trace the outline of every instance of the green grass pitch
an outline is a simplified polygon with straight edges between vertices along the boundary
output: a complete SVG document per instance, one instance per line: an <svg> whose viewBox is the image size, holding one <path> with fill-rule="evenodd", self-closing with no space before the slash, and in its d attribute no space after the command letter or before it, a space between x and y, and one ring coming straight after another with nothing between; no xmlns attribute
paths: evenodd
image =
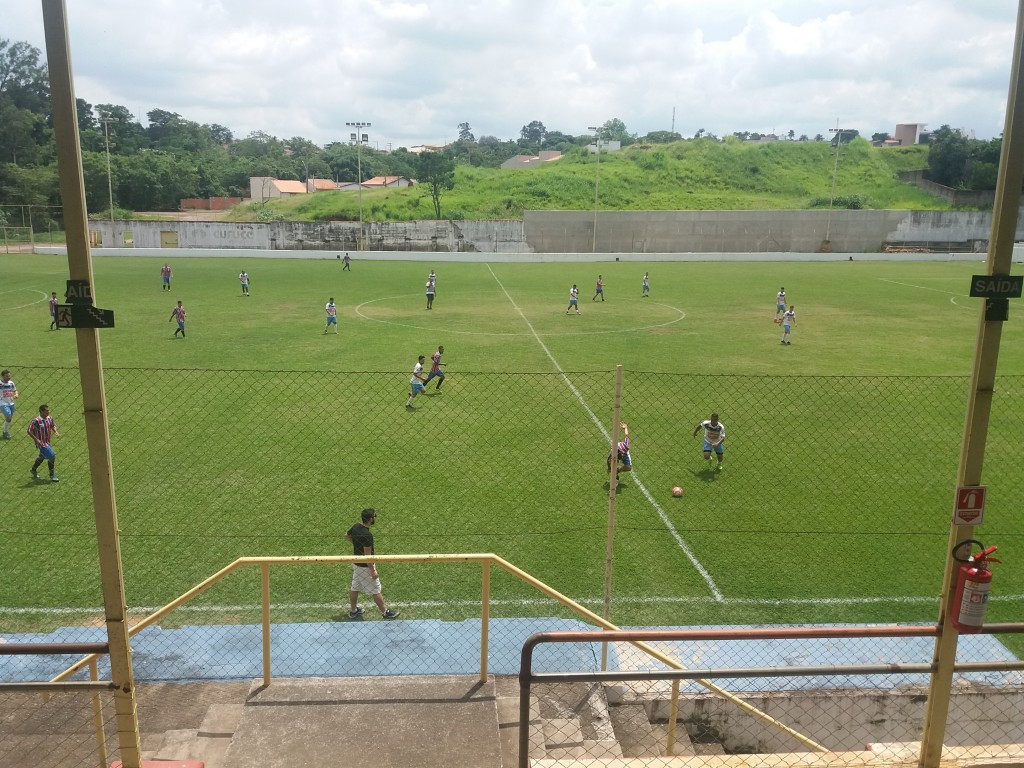
<svg viewBox="0 0 1024 768"><path fill-rule="evenodd" d="M240 555L351 554L342 534L366 505L381 511L376 533L379 553L495 552L567 594L594 604L603 586L608 500L605 466L617 363L626 369L621 411L634 437L635 476L625 476L617 498L613 620L623 624L676 624L934 620L978 321L978 300L965 296L979 262L593 263L533 264L355 261L349 273L337 261L173 258L172 292L161 291L158 259L100 257L94 260L96 305L116 311L117 328L100 331L129 606L137 608L165 603ZM0 551L0 631L72 624L100 603L74 331L49 331L45 296L63 293L68 270L63 256L0 256L1 358L21 390L12 440L0 443L4 544ZM1021 549L1024 369L1018 300L1004 326L984 479L991 489L987 520L975 533L1012 563ZM390 565L382 569L386 596L411 616L476 616L480 580L476 567ZM347 571L286 567L273 572L277 619L314 620L337 614L347 597ZM56 443L60 484L33 483L27 472L35 451L23 431L39 403L48 401L63 435ZM234 576L198 600L210 612L190 621L253 620L257 576ZM404 408L411 365L443 343L449 376L441 393L418 398L413 412ZM691 430L714 409L728 426L726 469L707 469ZM1024 568L998 569L990 619L1018 620L1024 600ZM555 612L526 587L495 577L496 614L535 615ZM791 346L780 345L773 298L782 285L797 311ZM188 310L187 339L174 339L170 311L179 298ZM339 306L339 335L324 335L324 304L331 295ZM425 310L424 281L431 266L439 273L434 310ZM565 316L571 284L579 286L581 315ZM251 297L242 297L236 275L244 268L251 275ZM598 273L605 278L605 302L591 301ZM651 273L651 296L640 297L643 272ZM683 499L671 498L672 485L685 486Z"/></svg>

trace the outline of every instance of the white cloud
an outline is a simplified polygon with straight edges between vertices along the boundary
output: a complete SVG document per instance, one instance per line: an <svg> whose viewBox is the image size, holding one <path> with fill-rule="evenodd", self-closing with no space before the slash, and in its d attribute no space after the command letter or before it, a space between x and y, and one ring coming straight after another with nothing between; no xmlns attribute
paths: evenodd
<svg viewBox="0 0 1024 768"><path fill-rule="evenodd" d="M719 134L747 130L826 134L837 120L864 133L892 130L897 122L949 123L988 138L1001 132L1011 58L1015 7L1012 3L907 2L876 0L734 0L720 5L694 0L305 0L155 0L142 4L125 0L94 0L67 4L77 95L91 103L122 103L145 124L147 111L158 108L176 112L191 120L224 124L240 136L261 129L285 139L299 134L322 144L347 137L345 121L372 121L371 140L382 146L440 142L454 138L459 122L469 122L476 134L515 139L524 124L539 119L550 129L581 135L588 126L617 116L636 133L673 128L688 136L701 127ZM5 1L3 36L45 49L40 4Z"/></svg>

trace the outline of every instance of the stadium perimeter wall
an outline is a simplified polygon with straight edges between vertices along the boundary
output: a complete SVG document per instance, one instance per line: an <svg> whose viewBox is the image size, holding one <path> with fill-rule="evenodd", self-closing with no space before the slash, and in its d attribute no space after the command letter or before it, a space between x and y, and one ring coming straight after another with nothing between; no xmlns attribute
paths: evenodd
<svg viewBox="0 0 1024 768"><path fill-rule="evenodd" d="M398 252L390 251L347 252L354 261L408 261L428 263L488 263L629 262L643 263L664 261L681 262L761 262L888 261L921 262L930 261L964 261L985 262L985 253L864 253L855 255L830 253L653 253L641 254L593 253L444 253L421 251ZM92 256L150 257L159 259L200 258L341 260L341 253L334 251L240 249L194 248L91 248ZM46 255L67 255L64 246L35 246L34 253ZM1024 262L1024 246L1015 246L1013 261Z"/></svg>
<svg viewBox="0 0 1024 768"><path fill-rule="evenodd" d="M89 225L94 247L245 249L284 251L367 251L409 253L566 254L583 253L642 254L647 261L657 254L804 253L826 250L837 254L880 252L889 247L918 247L944 251L981 252L986 250L992 222L991 212L935 211L598 211L525 211L523 220L364 222L361 249L359 222L311 222L91 221ZM1017 239L1024 239L1024 231L1018 218Z"/></svg>

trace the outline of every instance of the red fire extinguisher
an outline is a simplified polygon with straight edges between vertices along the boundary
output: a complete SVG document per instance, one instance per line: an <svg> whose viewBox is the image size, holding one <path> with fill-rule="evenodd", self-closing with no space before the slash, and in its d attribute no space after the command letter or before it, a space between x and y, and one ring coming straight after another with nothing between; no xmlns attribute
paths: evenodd
<svg viewBox="0 0 1024 768"><path fill-rule="evenodd" d="M976 540L965 540L957 544L952 553L955 560L961 564L958 570L954 593L952 623L960 634L975 634L980 632L984 621L992 575L987 564L1001 562L989 556L998 549L995 545L986 549L981 542ZM977 545L982 551L964 559L958 554L963 547Z"/></svg>

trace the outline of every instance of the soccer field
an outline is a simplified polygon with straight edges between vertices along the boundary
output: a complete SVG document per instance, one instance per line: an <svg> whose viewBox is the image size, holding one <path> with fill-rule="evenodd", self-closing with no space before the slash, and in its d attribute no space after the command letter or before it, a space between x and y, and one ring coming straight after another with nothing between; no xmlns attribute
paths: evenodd
<svg viewBox="0 0 1024 768"><path fill-rule="evenodd" d="M630 424L635 472L623 478L616 504L613 620L623 625L933 620L936 615L980 300L966 297L969 279L983 264L936 262L541 264L354 262L350 273L331 260L174 259L171 292L161 291L158 260L98 257L95 261L95 303L116 312L117 328L101 332L127 595L132 609L162 605L239 556L351 554L342 535L366 505L381 511L375 532L379 553L494 552L572 597L593 605L602 595L608 511L606 459L613 418L615 365L625 367L621 417ZM0 630L72 624L100 604L74 331L48 331L46 296L63 293L67 272L63 257L2 256L3 360L21 391L12 440L2 442L5 545L0 553ZM1024 360L1016 299L1005 324L984 478L991 491L985 523L975 534L1010 562L1024 541L1024 492L1017 467L1024 454ZM386 596L408 615L453 618L477 615L479 572L468 567L392 564L382 569ZM273 601L297 621L336 615L347 594L347 572L290 568L275 576ZM57 420L59 485L32 481L27 471L35 453L23 430L44 400ZM255 574L231 579L202 597L203 620L252 620ZM404 409L412 363L443 344L449 374L444 386ZM1024 601L1024 569L997 569L990 620L1018 620ZM527 588L500 577L493 586L499 614L560 614ZM727 427L725 470L707 468L692 430L715 409ZM780 345L774 298L781 285L797 310L791 345ZM169 313L179 298L188 311L187 339L175 339ZM339 307L339 335L324 335L324 304L332 296ZM439 275L434 309L425 310L424 283L431 266ZM581 315L565 315L571 284L579 285ZM251 297L243 297L236 276L244 269L251 277ZM605 279L605 302L591 300L598 273ZM640 296L643 272L651 274L651 296Z"/></svg>

